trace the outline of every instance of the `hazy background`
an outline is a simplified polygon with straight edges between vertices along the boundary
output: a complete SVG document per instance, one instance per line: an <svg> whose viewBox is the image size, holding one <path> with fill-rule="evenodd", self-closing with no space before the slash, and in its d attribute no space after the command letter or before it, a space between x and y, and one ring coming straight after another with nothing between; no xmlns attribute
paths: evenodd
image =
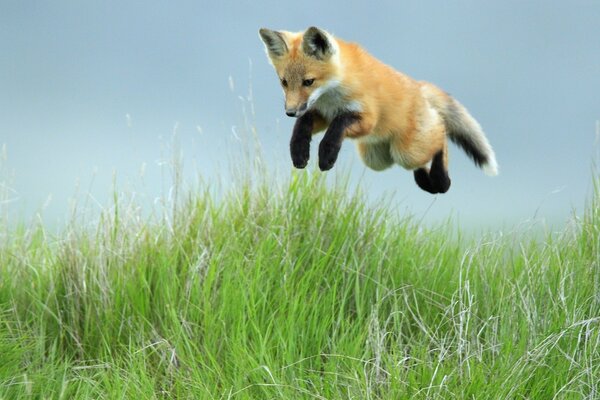
<svg viewBox="0 0 600 400"><path fill-rule="evenodd" d="M142 202L149 202L169 188L162 164L171 158L170 146L174 131L184 155L185 181L195 181L200 177L211 185L227 179L229 158L238 153L248 126L254 126L264 150L268 168L285 176L293 168L287 151L293 120L284 115L282 93L272 68L268 63L256 30L263 26L275 29L300 30L315 24L343 38L361 43L375 56L417 79L432 81L459 99L481 123L497 153L501 174L493 179L484 175L455 147L451 147L451 190L446 195L432 196L418 189L410 173L397 167L380 173L364 170L351 142L346 142L336 167L351 167L351 180L369 188L374 197L395 192L392 203L432 222L452 216L464 226L490 229L536 219L560 227L576 209L580 214L591 191L591 169L600 115L600 2L496 1L426 2L279 1L159 2L135 1L6 1L0 2L0 144L6 144L7 160L3 162L4 180L9 183L11 217L28 219L40 210L51 225L64 220L77 187L100 205L108 203L114 178L120 188L137 192ZM315 171L315 152L309 168Z"/></svg>

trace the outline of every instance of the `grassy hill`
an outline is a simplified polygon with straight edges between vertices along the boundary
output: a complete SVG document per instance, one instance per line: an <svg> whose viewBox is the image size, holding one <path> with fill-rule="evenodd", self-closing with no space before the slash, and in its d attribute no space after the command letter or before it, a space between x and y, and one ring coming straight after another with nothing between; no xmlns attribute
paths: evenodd
<svg viewBox="0 0 600 400"><path fill-rule="evenodd" d="M450 223L430 229L390 211L385 205L368 206L360 193L349 194L344 187L328 188L321 176L294 174L286 184L244 183L217 200L205 190L182 195L163 216L145 217L132 205L116 200L95 225L74 222L59 236L50 236L41 225L4 234L0 251L0 398L44 398L311 399L365 399L440 398L507 399L600 398L600 190L590 202L584 216L562 234L536 241L525 236L493 234L467 241Z"/></svg>

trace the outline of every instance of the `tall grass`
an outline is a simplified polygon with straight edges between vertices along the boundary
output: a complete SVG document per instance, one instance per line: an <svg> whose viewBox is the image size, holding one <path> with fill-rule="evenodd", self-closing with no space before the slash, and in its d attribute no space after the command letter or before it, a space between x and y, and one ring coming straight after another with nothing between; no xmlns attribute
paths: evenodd
<svg viewBox="0 0 600 400"><path fill-rule="evenodd" d="M319 174L298 173L283 183L244 180L218 199L206 188L180 193L164 212L153 217L141 214L134 203L119 195L93 226L73 222L62 234L50 236L41 224L15 230L3 238L0 253L0 398L37 398L344 399L458 398L501 399L600 398L600 192L598 185L582 219L562 234L538 241L523 236L494 234L466 241L450 223L431 228L393 212L384 204L369 206L360 192L349 193L345 185L329 187Z"/></svg>

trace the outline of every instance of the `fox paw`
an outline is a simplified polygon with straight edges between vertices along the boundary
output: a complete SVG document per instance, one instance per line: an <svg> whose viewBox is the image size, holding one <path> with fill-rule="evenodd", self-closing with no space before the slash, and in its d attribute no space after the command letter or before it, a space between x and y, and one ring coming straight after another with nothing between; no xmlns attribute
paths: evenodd
<svg viewBox="0 0 600 400"><path fill-rule="evenodd" d="M319 167L321 171L326 171L331 169L335 163L337 159L341 146L337 144L325 141L322 141L319 147Z"/></svg>
<svg viewBox="0 0 600 400"><path fill-rule="evenodd" d="M302 169L306 167L310 156L310 142L304 141L294 141L290 143L290 148L292 161L295 168Z"/></svg>

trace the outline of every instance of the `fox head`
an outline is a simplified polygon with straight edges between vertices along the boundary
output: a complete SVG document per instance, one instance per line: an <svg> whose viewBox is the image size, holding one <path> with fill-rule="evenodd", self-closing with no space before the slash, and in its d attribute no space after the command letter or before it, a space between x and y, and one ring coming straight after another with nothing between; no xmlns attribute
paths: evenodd
<svg viewBox="0 0 600 400"><path fill-rule="evenodd" d="M271 63L274 67L278 76L285 95L285 113L291 117L301 117L331 85L337 73L339 62L339 48L334 38L327 32L315 27L310 27L305 32L293 33L285 31L275 31L263 28L259 30L260 37L264 43L267 54Z"/></svg>

